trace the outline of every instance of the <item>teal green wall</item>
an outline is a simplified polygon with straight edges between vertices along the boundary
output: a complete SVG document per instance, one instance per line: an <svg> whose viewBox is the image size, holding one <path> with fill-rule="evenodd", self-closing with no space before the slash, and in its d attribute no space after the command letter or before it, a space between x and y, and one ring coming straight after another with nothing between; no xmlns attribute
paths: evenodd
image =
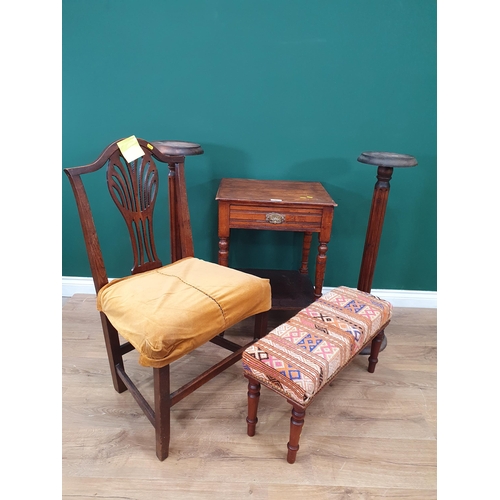
<svg viewBox="0 0 500 500"><path fill-rule="evenodd" d="M190 1L152 0L63 0L63 168L92 162L111 141L132 135L149 140L183 140L201 143L206 154L186 159L186 173L196 255L217 262L217 207L214 199L221 177L320 181L337 203L324 285L356 285L377 168L356 162L359 154L370 149L415 155L420 165L409 169L395 168L373 287L387 289L436 290L436 0L332 0L328 1L282 0L265 1L221 0ZM301 237L292 233L232 231L230 265L235 266L299 268ZM62 175L63 242L63 276L90 276L74 200L67 179ZM117 235L125 226L117 217L106 223L104 217L113 208L96 195L97 208L96 223L105 230L102 246L110 245L119 255L109 267L109 275L114 277L127 273L131 264L124 237ZM168 229L159 216L155 221L162 225L157 245L164 260L168 261Z"/></svg>

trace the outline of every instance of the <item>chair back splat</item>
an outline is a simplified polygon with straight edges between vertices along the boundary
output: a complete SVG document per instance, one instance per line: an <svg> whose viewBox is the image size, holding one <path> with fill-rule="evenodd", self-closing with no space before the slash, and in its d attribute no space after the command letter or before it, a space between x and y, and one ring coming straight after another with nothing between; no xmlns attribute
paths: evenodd
<svg viewBox="0 0 500 500"><path fill-rule="evenodd" d="M118 150L111 155L107 171L107 178L108 188L112 198L125 220L130 236L134 258L134 264L131 272L133 274L161 267L162 263L157 255L154 241L153 226L153 212L158 190L158 170L148 151L143 157L133 161L129 164L124 162Z"/></svg>
<svg viewBox="0 0 500 500"><path fill-rule="evenodd" d="M82 175L95 172L106 166L107 185L112 199L120 211L127 225L131 241L134 259L132 274L157 268L163 265L156 252L153 225L153 212L159 188L159 173L153 158L168 165L169 204L170 212L171 262L190 256L194 256L194 251L184 175L184 156L163 154L153 143L137 139L145 155L129 163L122 156L117 141L106 148L96 161L88 165L65 169L74 193L78 209L96 292L108 282L101 250L87 195L81 177ZM203 152L200 147L198 154Z"/></svg>
<svg viewBox="0 0 500 500"><path fill-rule="evenodd" d="M243 351L267 333L267 312L271 307L271 288L268 280L195 258L184 172L185 157L204 153L198 144L175 141L148 142L142 139L136 139L142 154L127 162L118 140L109 145L94 162L87 165L65 169L74 193L95 288L114 389L118 392L129 391L154 427L156 435L156 455L162 461L168 456L170 437L170 408L214 377L241 359ZM110 195L125 221L130 238L134 260L130 275L109 281L88 197L82 179L83 175L104 169ZM232 353L172 393L170 390L169 364L209 341ZM153 213L160 191L160 172L154 160L168 165L168 195L170 234L170 264L164 265L158 255L153 231ZM125 371L123 356L134 349L139 352L139 364L153 368L154 402L152 407ZM253 339L243 346L222 337L223 331L251 316L256 316Z"/></svg>

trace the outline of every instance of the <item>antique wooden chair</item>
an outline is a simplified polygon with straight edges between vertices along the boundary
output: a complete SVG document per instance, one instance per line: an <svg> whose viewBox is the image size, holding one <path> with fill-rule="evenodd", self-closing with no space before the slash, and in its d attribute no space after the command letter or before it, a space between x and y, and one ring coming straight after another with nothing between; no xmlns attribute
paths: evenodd
<svg viewBox="0 0 500 500"><path fill-rule="evenodd" d="M222 334L229 327L250 316L255 316L254 341L267 333L267 312L271 306L271 292L268 280L195 258L184 174L185 156L204 153L198 144L169 141L150 142L132 137L143 155L129 162L125 158L121 140L111 143L92 164L65 169L75 196L97 298L114 388L120 393L128 389L154 427L156 435L156 454L161 461L168 457L170 434L170 408L240 359L244 351L253 341L242 346L228 340ZM104 168L111 197L124 218L131 239L134 261L130 276L109 281L82 176ZM228 350L230 354L200 375L172 393L170 387L170 364L208 341ZM170 231L170 265L163 265L156 252L153 228L153 211L159 191L159 169L154 160L167 165ZM139 364L153 368L154 402L152 407L125 371L123 356L135 348L139 353Z"/></svg>

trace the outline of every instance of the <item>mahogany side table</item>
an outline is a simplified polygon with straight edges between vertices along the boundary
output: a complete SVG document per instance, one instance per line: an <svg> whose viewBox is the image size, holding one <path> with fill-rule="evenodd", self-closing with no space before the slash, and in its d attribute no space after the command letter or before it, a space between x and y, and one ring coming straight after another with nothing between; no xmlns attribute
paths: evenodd
<svg viewBox="0 0 500 500"><path fill-rule="evenodd" d="M270 280L272 292L272 309L287 310L302 309L321 296L326 266L326 254L331 234L335 202L319 182L242 179L225 178L221 180L216 197L218 204L218 233L219 241L218 264L228 267L230 229L239 229L289 231L304 233L301 266L299 270L246 269L241 270ZM308 275L308 261L313 233L318 233L318 252L316 262L314 286Z"/></svg>

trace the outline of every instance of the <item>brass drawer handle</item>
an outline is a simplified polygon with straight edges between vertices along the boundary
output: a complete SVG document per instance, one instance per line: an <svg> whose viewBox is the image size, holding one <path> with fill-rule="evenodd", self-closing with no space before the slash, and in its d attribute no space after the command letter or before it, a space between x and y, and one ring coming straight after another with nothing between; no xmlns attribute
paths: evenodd
<svg viewBox="0 0 500 500"><path fill-rule="evenodd" d="M284 215L277 213L272 212L266 214L266 222L268 222L272 224L280 224L284 222L285 220L285 215Z"/></svg>

